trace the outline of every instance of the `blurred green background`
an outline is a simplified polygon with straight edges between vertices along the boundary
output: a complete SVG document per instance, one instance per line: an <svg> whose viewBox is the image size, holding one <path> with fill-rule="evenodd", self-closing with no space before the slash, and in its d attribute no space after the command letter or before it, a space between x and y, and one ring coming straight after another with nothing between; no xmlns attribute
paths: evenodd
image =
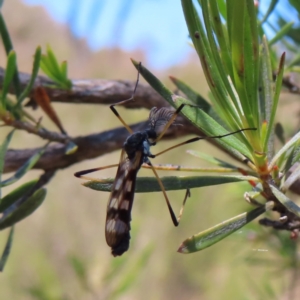
<svg viewBox="0 0 300 300"><path fill-rule="evenodd" d="M72 175L76 171L119 162L120 151L81 163L67 169L59 171L48 186L48 194L45 202L33 215L19 223L16 227L13 249L4 273L0 275L0 299L202 299L287 299L287 291L293 277L288 268L284 268L284 254L279 258L276 237L266 243L268 230L259 227L255 222L214 246L201 252L189 255L183 255L176 252L182 241L191 235L249 209L243 198L243 193L251 189L247 183L237 183L208 188L192 190L192 197L188 200L179 228L173 227L162 193L136 194L132 214L132 237L129 251L119 258L113 258L105 241L104 230L108 193L96 192L81 186L81 181ZM136 71L128 58L143 61L143 53L125 53L118 49L90 52L84 40L75 40L66 27L54 23L42 8L28 7L16 0L5 2L3 13L17 53L19 71L31 72L32 56L37 45L41 45L44 50L48 42L60 61L68 59L70 78L103 78L136 80ZM71 105L55 103L55 108L69 134L74 137L122 126L107 106ZM182 64L167 70L151 70L172 89L168 76L172 75L185 81L203 95L207 95L208 90L197 56L193 55ZM202 141L175 150L155 159L152 163L169 163L194 166L206 166L206 163L186 154L187 149L200 150L222 158L220 153L206 142ZM299 123L297 97L283 95L279 118L286 128L295 128ZM19 131L12 142L11 148L35 147L42 144L40 139ZM132 123L147 119L147 110L127 110L119 108L120 114ZM168 192L169 197L176 213L180 208L185 192ZM154 154L184 139L160 142L153 150ZM96 177L114 177L116 170L112 169L92 175ZM8 231L0 234L0 249L3 249ZM1 67L5 66L6 57L1 47L0 51ZM43 122L55 131L54 126L44 117ZM150 170L141 170L139 175L152 175ZM37 118L44 114L38 109L34 114ZM174 175L174 172L159 172L163 175ZM33 178L41 172L30 171ZM30 175L23 180L28 182Z"/></svg>

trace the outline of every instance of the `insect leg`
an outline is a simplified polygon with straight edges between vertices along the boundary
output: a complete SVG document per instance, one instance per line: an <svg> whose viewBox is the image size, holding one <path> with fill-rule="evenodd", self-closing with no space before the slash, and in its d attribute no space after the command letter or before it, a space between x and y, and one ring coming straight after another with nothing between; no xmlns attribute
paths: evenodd
<svg viewBox="0 0 300 300"><path fill-rule="evenodd" d="M74 173L74 176L80 178L88 180L95 180L95 178L89 177L83 175L98 171L102 170L119 166L119 164L112 164L114 165L103 166L105 167L100 167L89 169L84 170ZM102 181L99 179L97 179L97 181Z"/></svg>
<svg viewBox="0 0 300 300"><path fill-rule="evenodd" d="M138 70L137 78L136 82L132 96L128 99L124 100L114 104L110 105L110 108L114 114L120 121L128 131L131 135L133 132L133 131L129 126L123 119L119 114L115 107L117 105L122 105L127 103L131 101L134 101L134 98L139 81L139 79L141 63L139 63Z"/></svg>
<svg viewBox="0 0 300 300"><path fill-rule="evenodd" d="M187 189L183 203L179 213L179 215L177 218L173 210L169 200L162 182L159 177L155 169L150 161L147 162L147 163L151 168L160 186L167 204L174 226L178 226L183 212L184 206L188 197L190 196L190 191L191 190Z"/></svg>

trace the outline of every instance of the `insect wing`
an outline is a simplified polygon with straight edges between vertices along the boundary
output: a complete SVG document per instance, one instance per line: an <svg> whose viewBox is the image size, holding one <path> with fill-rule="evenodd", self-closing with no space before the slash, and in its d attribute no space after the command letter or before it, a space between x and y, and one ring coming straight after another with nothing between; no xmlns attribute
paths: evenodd
<svg viewBox="0 0 300 300"><path fill-rule="evenodd" d="M151 109L149 116L149 122L150 128L154 130L157 134L160 134L162 130L163 130L165 126L174 115L174 110L170 110L169 108L162 108L158 109L155 107Z"/></svg>
<svg viewBox="0 0 300 300"><path fill-rule="evenodd" d="M129 161L126 157L126 153L122 149L121 157L115 180L113 184L107 208L106 229L105 231L107 244L112 248L112 255L117 256L121 255L129 249L131 212L134 196L136 177L138 171L141 165L142 155L142 151L137 151L135 157Z"/></svg>

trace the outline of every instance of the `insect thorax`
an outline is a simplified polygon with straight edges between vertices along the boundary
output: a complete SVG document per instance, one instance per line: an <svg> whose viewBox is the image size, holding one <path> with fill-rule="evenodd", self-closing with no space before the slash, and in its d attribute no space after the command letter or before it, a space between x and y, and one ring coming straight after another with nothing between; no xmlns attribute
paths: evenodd
<svg viewBox="0 0 300 300"><path fill-rule="evenodd" d="M150 130L140 131L134 133L127 138L123 146L126 153L129 159L135 158L134 157L137 151L142 151L143 155L147 158L152 156L150 149L151 146L155 145L155 140L157 137L156 133L154 130L148 129Z"/></svg>

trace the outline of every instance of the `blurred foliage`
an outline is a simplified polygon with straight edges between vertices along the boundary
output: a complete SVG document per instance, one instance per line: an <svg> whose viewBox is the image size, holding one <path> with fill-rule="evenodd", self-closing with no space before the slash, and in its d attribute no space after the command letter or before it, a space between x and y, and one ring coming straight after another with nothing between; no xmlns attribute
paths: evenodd
<svg viewBox="0 0 300 300"><path fill-rule="evenodd" d="M40 66L43 72L51 79L56 83L58 88L70 90L72 86L72 82L68 79L67 68L67 63L68 62L64 61L59 65L59 64L56 57L55 56L53 51L49 45L48 44L46 54L41 56L41 62Z"/></svg>

